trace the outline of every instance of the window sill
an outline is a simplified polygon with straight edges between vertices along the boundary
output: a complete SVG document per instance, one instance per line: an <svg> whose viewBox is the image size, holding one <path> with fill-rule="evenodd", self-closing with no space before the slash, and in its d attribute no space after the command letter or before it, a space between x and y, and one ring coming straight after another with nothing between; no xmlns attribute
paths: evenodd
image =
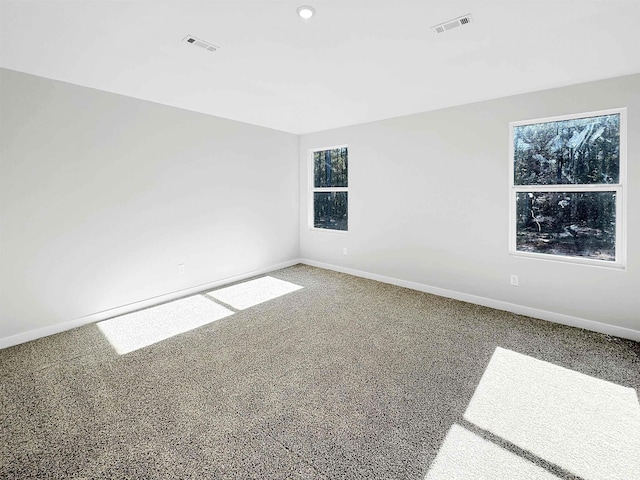
<svg viewBox="0 0 640 480"><path fill-rule="evenodd" d="M317 232L326 233L342 236L346 236L350 232L342 230L325 229L319 228L311 227L310 226L309 231L313 232Z"/></svg>
<svg viewBox="0 0 640 480"><path fill-rule="evenodd" d="M566 257L555 255L542 254L516 251L509 252L509 256L531 260L540 260L550 262L572 265L576 265L601 268L612 270L622 271L626 270L626 265L620 261L616 262L612 262L601 260L597 260L575 257Z"/></svg>

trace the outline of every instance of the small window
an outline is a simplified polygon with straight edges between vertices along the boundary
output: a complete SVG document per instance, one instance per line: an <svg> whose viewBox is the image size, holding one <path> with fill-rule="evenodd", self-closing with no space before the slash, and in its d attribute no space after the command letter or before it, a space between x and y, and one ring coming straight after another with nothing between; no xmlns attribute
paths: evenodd
<svg viewBox="0 0 640 480"><path fill-rule="evenodd" d="M512 254L584 263L624 267L623 201L625 177L625 108L607 111L511 123L510 220L510 250Z"/></svg>
<svg viewBox="0 0 640 480"><path fill-rule="evenodd" d="M312 196L312 228L342 231L348 231L348 151L347 146L312 151L312 172L313 176L311 192Z"/></svg>

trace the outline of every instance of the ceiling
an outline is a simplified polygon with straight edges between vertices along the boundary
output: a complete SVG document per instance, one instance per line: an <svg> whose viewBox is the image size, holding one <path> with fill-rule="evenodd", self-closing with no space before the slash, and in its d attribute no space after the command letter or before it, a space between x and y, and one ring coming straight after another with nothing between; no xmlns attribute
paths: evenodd
<svg viewBox="0 0 640 480"><path fill-rule="evenodd" d="M5 68L279 130L301 134L537 90L640 72L640 0L364 0L291 0L173 1L88 0L0 1L0 65ZM474 22L438 35L430 26L470 13ZM189 34L222 47L211 53L182 41ZM314 6L318 14L306 22L296 15L296 8L304 3Z"/></svg>

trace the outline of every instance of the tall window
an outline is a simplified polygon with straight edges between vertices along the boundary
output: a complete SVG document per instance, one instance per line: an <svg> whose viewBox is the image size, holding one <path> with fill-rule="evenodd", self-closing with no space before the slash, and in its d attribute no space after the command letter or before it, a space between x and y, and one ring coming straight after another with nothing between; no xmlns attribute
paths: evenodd
<svg viewBox="0 0 640 480"><path fill-rule="evenodd" d="M538 120L511 123L511 161L510 250L513 254L577 262L622 267L624 263L623 209L624 205L626 109L612 110Z"/></svg>
<svg viewBox="0 0 640 480"><path fill-rule="evenodd" d="M348 231L348 150L346 146L313 151L312 158L313 178L312 182L313 212L313 228L343 231Z"/></svg>

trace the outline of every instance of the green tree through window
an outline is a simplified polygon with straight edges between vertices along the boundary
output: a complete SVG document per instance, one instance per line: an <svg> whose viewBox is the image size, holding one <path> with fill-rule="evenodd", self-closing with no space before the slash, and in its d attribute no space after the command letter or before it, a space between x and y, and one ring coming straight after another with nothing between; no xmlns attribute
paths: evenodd
<svg viewBox="0 0 640 480"><path fill-rule="evenodd" d="M336 148L314 151L312 156L313 170L313 184L312 188L313 204L313 228L348 231L348 150L345 146Z"/></svg>
<svg viewBox="0 0 640 480"><path fill-rule="evenodd" d="M543 121L519 122L511 124L512 133L511 222L513 226L511 242L512 253L552 255L583 260L621 264L621 199L623 194L622 141L625 109L554 118Z"/></svg>

